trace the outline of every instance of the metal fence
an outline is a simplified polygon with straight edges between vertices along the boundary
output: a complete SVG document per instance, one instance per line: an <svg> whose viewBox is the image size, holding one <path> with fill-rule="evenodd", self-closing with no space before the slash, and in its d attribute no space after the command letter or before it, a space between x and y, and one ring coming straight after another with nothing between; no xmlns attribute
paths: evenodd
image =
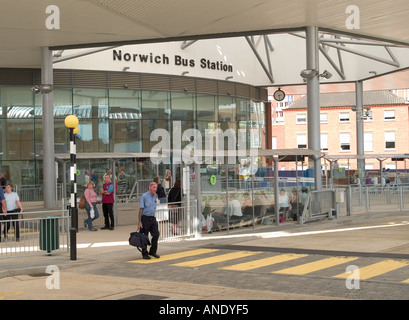
<svg viewBox="0 0 409 320"><path fill-rule="evenodd" d="M320 218L335 218L344 215L349 216L353 214L384 211L384 212L399 211L409 211L409 197L405 196L409 194L409 185L402 185L398 186L390 185L384 186L346 186L345 188L327 189L319 191L312 191L307 199L308 204L304 209L300 223L316 220Z"/></svg>
<svg viewBox="0 0 409 320"><path fill-rule="evenodd" d="M381 211L409 211L409 197L405 196L409 194L409 185L405 185L395 186L387 185L385 186L349 186L344 189L346 201L345 202L345 213L348 215L364 212Z"/></svg>
<svg viewBox="0 0 409 320"><path fill-rule="evenodd" d="M324 189L326 190L313 191L308 195L307 199L303 208L303 211L299 219L300 224L307 222L325 218L332 218L338 216L339 212L338 208L339 208L338 204L340 201L336 194L340 191L333 189Z"/></svg>
<svg viewBox="0 0 409 320"><path fill-rule="evenodd" d="M197 208L196 201L190 201L189 206L185 200L178 208L175 204L170 203L158 204L155 216L159 224L160 237L160 241L167 241L183 237L191 237L197 232L197 228L199 228L199 223L196 218L197 216ZM115 226L126 225L135 225L135 229L137 228L139 207L139 201L133 200L127 200L129 201L116 202L114 206L114 212ZM99 214L99 218L93 221L93 227L98 228L104 226L104 218L101 204L97 204ZM79 209L79 229L85 228L85 221L88 217L87 213L85 209Z"/></svg>
<svg viewBox="0 0 409 320"><path fill-rule="evenodd" d="M69 248L69 227L70 223L67 210L59 211L35 212L27 212L16 215L17 219L13 219L10 214L1 214L0 225L1 231L0 254L0 258L17 257L39 255L47 255L51 253L68 252Z"/></svg>

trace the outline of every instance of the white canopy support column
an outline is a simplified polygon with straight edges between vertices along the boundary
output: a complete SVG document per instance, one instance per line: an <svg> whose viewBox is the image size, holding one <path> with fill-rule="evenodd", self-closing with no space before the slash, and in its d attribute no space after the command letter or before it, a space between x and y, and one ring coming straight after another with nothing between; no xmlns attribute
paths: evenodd
<svg viewBox="0 0 409 320"><path fill-rule="evenodd" d="M42 94L42 107L43 121L42 125L43 133L43 191L44 207L47 209L53 209L56 205L56 177L54 153L54 115L53 92L53 64L52 51L47 47L42 47L42 58L41 81L40 91Z"/></svg>
<svg viewBox="0 0 409 320"><path fill-rule="evenodd" d="M364 155L364 125L363 102L363 81L357 81L355 85L356 87L356 128L357 150L357 155L358 157L357 162L357 166L359 174L359 178L361 181L364 177L365 171L365 161L363 157Z"/></svg>
<svg viewBox="0 0 409 320"><path fill-rule="evenodd" d="M319 73L319 48L318 27L314 26L307 26L306 33L307 37L306 42L307 70L309 70L311 75L307 77L307 92L308 110L307 114L308 120L308 148L315 151L319 152L321 148L320 147L320 104ZM322 190L321 165L321 158L316 156L310 156L310 163L313 163L315 190Z"/></svg>

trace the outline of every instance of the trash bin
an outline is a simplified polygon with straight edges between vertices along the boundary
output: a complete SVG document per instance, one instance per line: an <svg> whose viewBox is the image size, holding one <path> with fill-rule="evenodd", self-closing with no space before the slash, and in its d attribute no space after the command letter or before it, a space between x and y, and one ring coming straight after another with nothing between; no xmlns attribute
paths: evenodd
<svg viewBox="0 0 409 320"><path fill-rule="evenodd" d="M59 228L58 217L42 217L40 228L40 250L47 251L48 254L53 250L59 249Z"/></svg>

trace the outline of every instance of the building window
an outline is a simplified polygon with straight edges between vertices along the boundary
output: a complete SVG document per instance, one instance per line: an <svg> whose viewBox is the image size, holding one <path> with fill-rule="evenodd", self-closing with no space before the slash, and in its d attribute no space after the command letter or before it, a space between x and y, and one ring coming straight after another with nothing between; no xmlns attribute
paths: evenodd
<svg viewBox="0 0 409 320"><path fill-rule="evenodd" d="M340 136L340 151L349 152L350 150L350 134L348 133L341 133Z"/></svg>
<svg viewBox="0 0 409 320"><path fill-rule="evenodd" d="M364 151L373 151L373 136L372 132L365 132L364 135Z"/></svg>
<svg viewBox="0 0 409 320"><path fill-rule="evenodd" d="M385 132L385 149L395 149L395 132L391 131L393 132Z"/></svg>
<svg viewBox="0 0 409 320"><path fill-rule="evenodd" d="M349 112L343 112L339 113L339 122L349 122L350 120Z"/></svg>
<svg viewBox="0 0 409 320"><path fill-rule="evenodd" d="M396 164L394 163L385 163L385 169L396 170Z"/></svg>
<svg viewBox="0 0 409 320"><path fill-rule="evenodd" d="M321 151L324 152L328 152L328 134L321 134L320 137Z"/></svg>
<svg viewBox="0 0 409 320"><path fill-rule="evenodd" d="M275 137L272 137L272 149L277 149L277 137L273 136Z"/></svg>
<svg viewBox="0 0 409 320"><path fill-rule="evenodd" d="M384 120L387 121L395 120L395 110L385 110L384 113Z"/></svg>
<svg viewBox="0 0 409 320"><path fill-rule="evenodd" d="M328 123L327 113L320 113L320 123Z"/></svg>
<svg viewBox="0 0 409 320"><path fill-rule="evenodd" d="M306 124L307 122L306 114L297 114L296 117L296 123L299 124Z"/></svg>
<svg viewBox="0 0 409 320"><path fill-rule="evenodd" d="M297 148L307 148L307 135L305 134L301 134L297 135Z"/></svg>

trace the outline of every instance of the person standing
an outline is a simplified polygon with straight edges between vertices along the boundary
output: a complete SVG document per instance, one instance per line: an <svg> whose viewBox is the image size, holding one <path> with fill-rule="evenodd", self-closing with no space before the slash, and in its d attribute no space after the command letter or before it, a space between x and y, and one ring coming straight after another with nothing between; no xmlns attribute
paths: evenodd
<svg viewBox="0 0 409 320"><path fill-rule="evenodd" d="M88 218L84 220L85 227L87 227L91 231L97 231L97 229L93 227L93 224L91 223L99 217L99 213L97 207L97 195L93 188L94 188L94 183L90 180L87 185L87 189L84 192L84 196L86 200L85 209L87 213L88 217ZM95 216L91 217L91 209L95 210L94 211L94 215Z"/></svg>
<svg viewBox="0 0 409 320"><path fill-rule="evenodd" d="M6 184L7 182L5 178L3 173L0 172L0 185L3 190L5 190Z"/></svg>
<svg viewBox="0 0 409 320"><path fill-rule="evenodd" d="M109 229L110 230L114 230L114 216L113 212L114 196L114 186L109 175L110 174L105 174L104 179L105 179L105 183L103 185L102 190L101 188L100 193L102 196L102 206L104 217L104 225L101 229L105 230Z"/></svg>
<svg viewBox="0 0 409 320"><path fill-rule="evenodd" d="M8 220L6 227L4 231L4 237L6 237L12 223L15 233L15 238L18 243L20 240L20 225L18 220L19 218L19 212L23 212L23 208L20 201L19 197L17 193L12 191L13 186L9 182L5 187L6 192L4 195L6 202L6 207L8 215ZM17 221L12 222L16 219Z"/></svg>
<svg viewBox="0 0 409 320"><path fill-rule="evenodd" d="M6 227L6 223L2 223L1 221L7 219L7 215L3 215L3 213L5 214L7 213L6 202L4 194L3 188L0 187L0 198L1 204L0 213L0 243L1 241L1 236Z"/></svg>
<svg viewBox="0 0 409 320"><path fill-rule="evenodd" d="M169 208L170 221L173 225L173 233L174 235L178 234L179 213L180 209L179 208L181 205L181 181L177 179L174 185L169 192L168 198Z"/></svg>
<svg viewBox="0 0 409 320"><path fill-rule="evenodd" d="M157 253L159 234L158 223L155 217L157 200L156 192L157 190L157 182L152 181L149 186L149 190L141 196L140 203L138 228L147 236L148 236L149 231L152 237L150 250L148 254L147 248L142 248L142 255L143 259L151 259L150 256L157 258L161 258Z"/></svg>
<svg viewBox="0 0 409 320"><path fill-rule="evenodd" d="M170 170L168 169L166 169L166 173L164 179L163 178L164 183L164 187L166 192L168 192L173 186L173 178Z"/></svg>

